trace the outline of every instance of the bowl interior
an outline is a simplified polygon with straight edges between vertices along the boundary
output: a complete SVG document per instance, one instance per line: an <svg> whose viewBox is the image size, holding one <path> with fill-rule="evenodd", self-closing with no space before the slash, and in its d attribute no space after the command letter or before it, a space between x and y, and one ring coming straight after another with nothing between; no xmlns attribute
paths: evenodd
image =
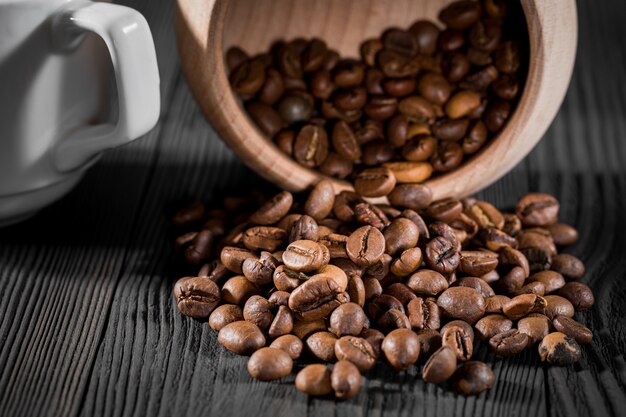
<svg viewBox="0 0 626 417"><path fill-rule="evenodd" d="M224 16L221 57L232 46L239 46L251 55L267 51L273 42L279 39L291 40L297 37L311 38L319 37L344 57L357 57L362 40L378 36L389 27L407 28L418 19L428 19L438 23L437 15L442 8L454 0L317 0L305 1L283 0L264 1L254 0L229 0ZM500 166L498 176L484 179L478 178L483 172L480 165L501 163L497 160L502 152L506 152L518 131L522 121L518 116L521 107L532 106L532 99L524 90L515 109L503 129L475 154L465 160L461 166L451 172L438 175L426 182L433 187L435 198L454 196L460 197L472 193L496 180L512 167ZM296 190L304 188L321 176L318 172L299 165L288 156L282 153L267 137L265 146L270 147L276 166L285 166L296 175L285 180L281 186ZM243 122L256 135L265 137L245 113L238 121ZM532 0L522 0L525 15L536 11ZM351 188L347 182L335 180L336 189ZM239 100L229 88L228 100ZM541 34L537 35L534 43L531 35L530 44L531 51ZM530 58L527 71L532 71L534 63ZM268 178L275 180L271 174L266 174ZM246 113L240 105L241 112Z"/></svg>

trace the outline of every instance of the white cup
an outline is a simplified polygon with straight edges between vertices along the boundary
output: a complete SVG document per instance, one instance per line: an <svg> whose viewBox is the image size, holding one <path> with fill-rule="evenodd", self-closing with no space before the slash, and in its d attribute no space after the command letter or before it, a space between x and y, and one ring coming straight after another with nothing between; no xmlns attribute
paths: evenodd
<svg viewBox="0 0 626 417"><path fill-rule="evenodd" d="M0 0L0 226L22 220L70 191L103 150L127 143L149 131L157 122L160 110L159 78L155 50L148 24L139 12L124 6L80 0Z"/></svg>

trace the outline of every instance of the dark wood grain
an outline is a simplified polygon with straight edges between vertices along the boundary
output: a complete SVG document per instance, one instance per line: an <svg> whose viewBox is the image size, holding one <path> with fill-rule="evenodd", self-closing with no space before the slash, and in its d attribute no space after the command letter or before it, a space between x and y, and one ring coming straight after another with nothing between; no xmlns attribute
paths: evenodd
<svg viewBox="0 0 626 417"><path fill-rule="evenodd" d="M399 376L381 364L368 374L364 387L357 397L341 404L328 399L310 399L292 389L293 375L280 382L267 383L251 380L245 369L246 359L224 351L207 325L180 316L170 294L177 276L167 219L167 207L184 197L210 199L233 187L256 187L260 181L237 161L204 121L178 72L173 35L173 2L136 0L125 2L147 15L157 44L163 89L163 117L158 127L139 142L106 154L71 195L26 223L0 231L0 416L164 416L245 415L378 416L383 415L544 416L620 416L626 411L626 257L626 117L626 49L622 46L626 33L624 2L579 1L580 36L575 75L563 108L545 138L521 165L480 195L499 206L511 207L518 196L533 189L555 194L562 202L561 219L578 227L583 239L568 250L585 261L588 272L583 280L594 289L597 305L577 318L596 331L593 343L583 349L583 361L569 368L543 368L533 351L512 359L495 358L482 347L477 355L493 365L498 384L490 391L477 397L462 397L446 389L422 383L417 368Z"/></svg>

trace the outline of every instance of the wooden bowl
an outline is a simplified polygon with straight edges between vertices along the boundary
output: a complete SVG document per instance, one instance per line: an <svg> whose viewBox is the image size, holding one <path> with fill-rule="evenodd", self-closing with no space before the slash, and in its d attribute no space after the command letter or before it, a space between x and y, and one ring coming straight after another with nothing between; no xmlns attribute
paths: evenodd
<svg viewBox="0 0 626 417"><path fill-rule="evenodd" d="M377 36L385 29L392 26L406 27L421 17L436 21L438 11L451 0L264 0L178 0L176 28L178 47L182 68L195 98L209 121L222 138L244 162L262 176L284 189L299 191L318 181L322 174L300 165L283 153L261 133L244 111L229 85L224 59L225 50L236 44L251 54L267 50L273 40L299 37L319 37L343 56L357 56L360 42L367 38ZM435 177L427 182L432 188L435 199L466 196L488 186L513 168L538 142L556 115L567 89L573 68L577 41L577 21L575 0L521 0L528 27L530 46L530 59L525 87L516 109L501 132L487 144L481 152L450 173ZM345 181L332 180L338 190L350 187Z"/></svg>

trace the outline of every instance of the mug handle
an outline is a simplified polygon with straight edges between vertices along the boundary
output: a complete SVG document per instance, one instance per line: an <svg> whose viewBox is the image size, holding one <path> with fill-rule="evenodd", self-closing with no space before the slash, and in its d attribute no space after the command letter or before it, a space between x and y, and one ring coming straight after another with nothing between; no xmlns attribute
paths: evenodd
<svg viewBox="0 0 626 417"><path fill-rule="evenodd" d="M71 3L52 18L52 43L56 51L69 52L75 49L82 41L86 32L93 32L102 38L109 51L115 74L119 104L119 112L117 124L108 123L81 128L60 142L56 150L56 166L61 171L70 171L80 167L103 150L127 143L146 133L156 125L160 111L160 101L159 76L155 48L149 27L144 17L135 10L121 5L87 2Z"/></svg>

